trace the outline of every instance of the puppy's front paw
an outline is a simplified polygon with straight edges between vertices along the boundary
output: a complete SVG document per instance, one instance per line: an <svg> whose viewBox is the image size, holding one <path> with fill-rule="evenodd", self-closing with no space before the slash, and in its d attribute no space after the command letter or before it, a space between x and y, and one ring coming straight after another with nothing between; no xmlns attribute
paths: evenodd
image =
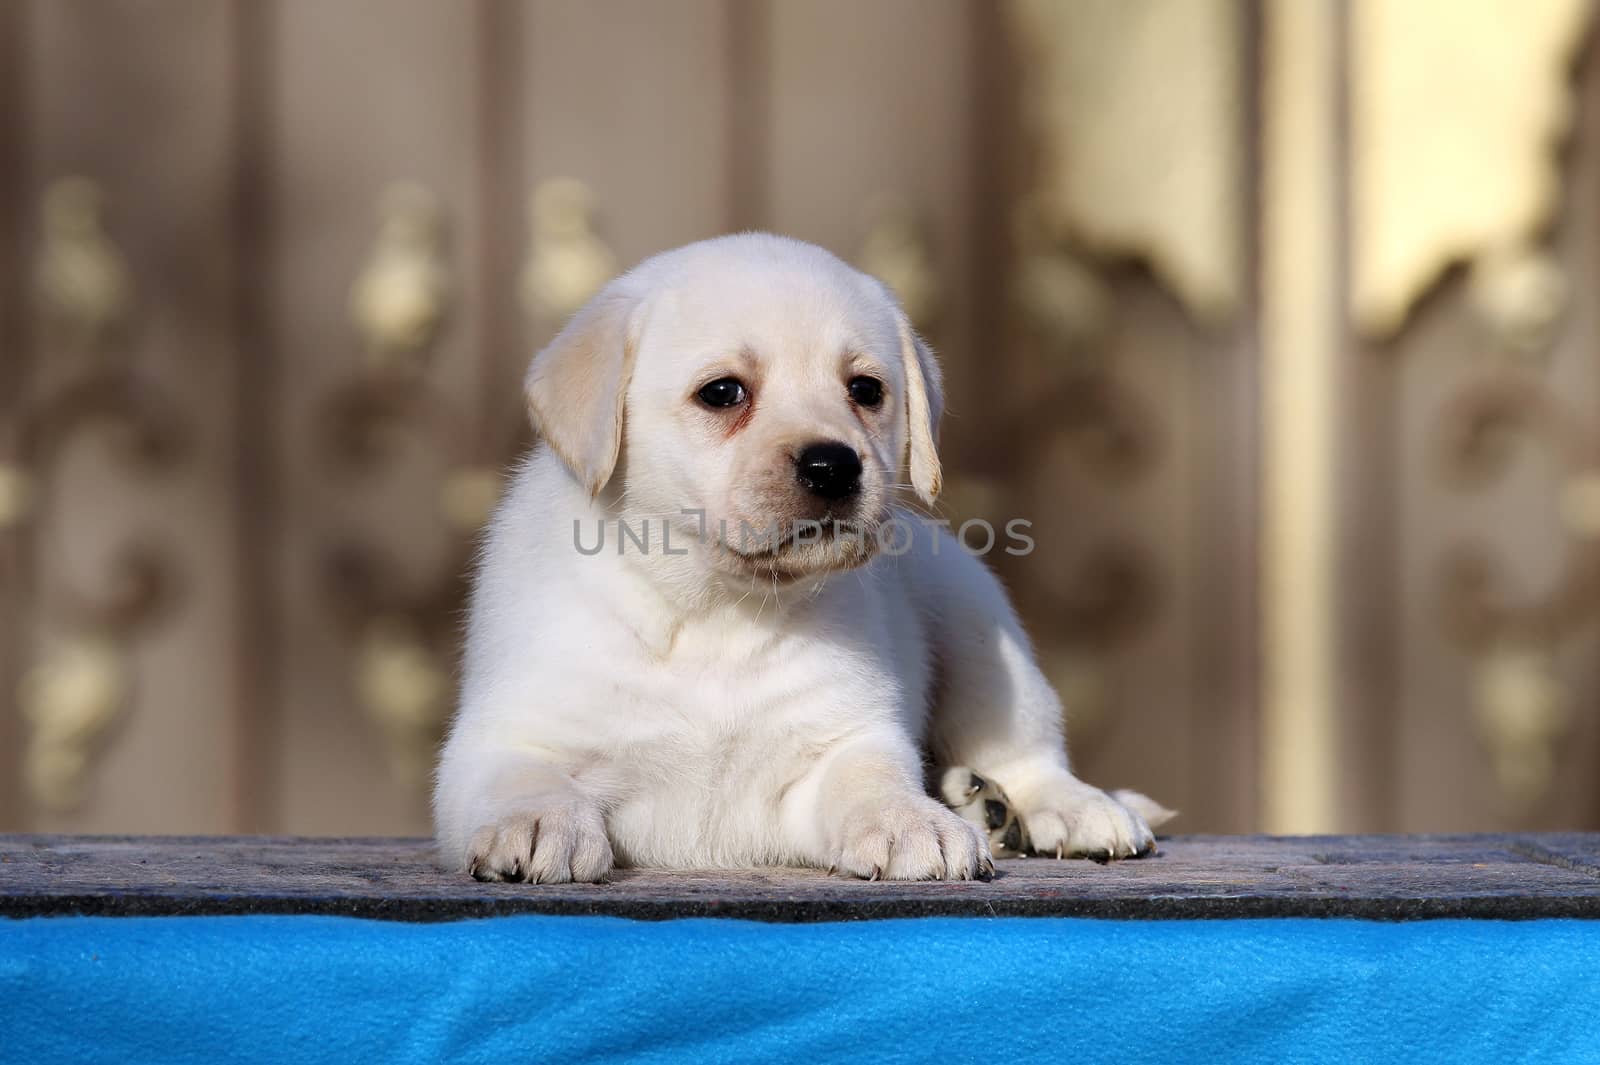
<svg viewBox="0 0 1600 1065"><path fill-rule="evenodd" d="M467 852L467 872L480 881L524 881L538 883L597 882L605 878L613 867L613 854L599 811L585 804L569 803L507 815L475 832Z"/></svg>
<svg viewBox="0 0 1600 1065"><path fill-rule="evenodd" d="M1022 815L1034 852L1043 856L1091 858L1098 861L1143 856L1155 850L1154 834L1143 818L1100 790L1074 780L1033 809L1023 811Z"/></svg>
<svg viewBox="0 0 1600 1065"><path fill-rule="evenodd" d="M839 873L862 878L910 880L989 878L995 871L987 842L975 826L930 798L918 796L853 811L845 818L841 847L833 863Z"/></svg>

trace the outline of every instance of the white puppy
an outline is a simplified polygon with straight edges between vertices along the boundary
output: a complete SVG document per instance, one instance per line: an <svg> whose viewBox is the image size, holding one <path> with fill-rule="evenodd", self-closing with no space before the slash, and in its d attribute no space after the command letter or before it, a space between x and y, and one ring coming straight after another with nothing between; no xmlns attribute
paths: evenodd
<svg viewBox="0 0 1600 1065"><path fill-rule="evenodd" d="M984 833L926 793L924 757L973 769L1004 788L1038 853L1120 858L1148 852L1154 837L1138 813L1071 774L1063 744L1061 709L996 578L951 538L896 506L905 489L931 504L941 484L934 439L942 401L936 364L885 287L818 247L766 234L712 239L651 258L601 291L534 360L526 380L527 405L543 440L516 472L487 536L472 602L459 711L439 764L434 806L438 838L448 862L485 880L599 881L616 865L685 868L803 865L869 878L973 878L993 871Z"/></svg>

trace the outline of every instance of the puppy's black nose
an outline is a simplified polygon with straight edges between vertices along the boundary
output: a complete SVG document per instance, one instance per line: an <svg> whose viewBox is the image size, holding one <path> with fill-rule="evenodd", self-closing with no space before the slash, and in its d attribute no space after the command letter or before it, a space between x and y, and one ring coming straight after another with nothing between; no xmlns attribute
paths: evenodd
<svg viewBox="0 0 1600 1065"><path fill-rule="evenodd" d="M808 492L825 499L836 500L854 493L859 487L862 465L858 455L851 447L839 442L823 442L808 446L799 455L796 461L798 481Z"/></svg>

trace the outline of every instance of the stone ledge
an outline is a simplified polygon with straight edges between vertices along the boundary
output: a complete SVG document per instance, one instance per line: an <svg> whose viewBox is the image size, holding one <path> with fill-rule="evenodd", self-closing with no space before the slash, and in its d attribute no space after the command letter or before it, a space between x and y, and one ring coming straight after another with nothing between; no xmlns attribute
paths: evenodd
<svg viewBox="0 0 1600 1065"><path fill-rule="evenodd" d="M1394 919L1600 917L1600 834L1295 837L1178 837L1164 840L1152 858L1106 865L1039 858L998 862L999 874L991 883L866 883L803 870L770 869L681 873L618 871L610 883L595 885L481 884L435 867L428 841L409 839L305 839L250 837L93 837L0 835L0 917L70 915L149 916L265 914L308 914L427 921L520 914L604 915L643 919L723 917L792 922L944 916L1089 917L1123 919L1338 917Z"/></svg>

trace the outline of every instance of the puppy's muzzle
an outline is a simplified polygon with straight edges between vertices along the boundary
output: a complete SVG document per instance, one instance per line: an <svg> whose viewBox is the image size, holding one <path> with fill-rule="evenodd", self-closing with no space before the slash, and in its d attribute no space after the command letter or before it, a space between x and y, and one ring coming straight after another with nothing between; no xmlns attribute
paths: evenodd
<svg viewBox="0 0 1600 1065"><path fill-rule="evenodd" d="M795 462L798 482L807 492L824 500L835 501L854 495L859 491L863 466L857 452L846 444L834 441L810 444L800 452Z"/></svg>

